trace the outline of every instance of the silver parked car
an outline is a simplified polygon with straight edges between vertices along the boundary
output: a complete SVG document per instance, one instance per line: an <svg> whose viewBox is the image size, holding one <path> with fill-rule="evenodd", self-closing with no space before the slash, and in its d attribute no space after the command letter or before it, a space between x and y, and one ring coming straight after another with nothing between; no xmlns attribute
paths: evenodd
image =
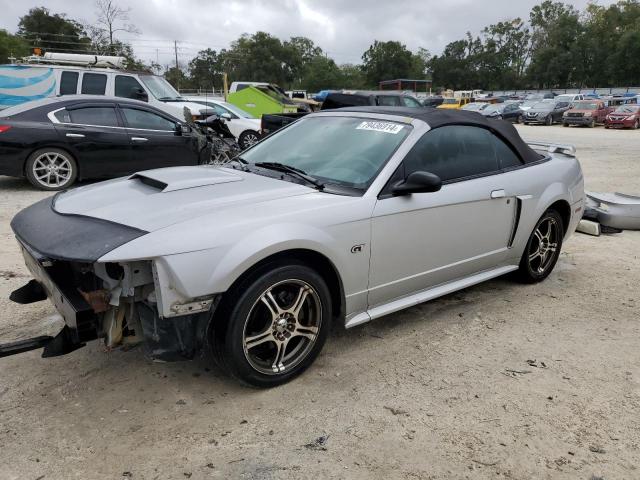
<svg viewBox="0 0 640 480"><path fill-rule="evenodd" d="M584 199L582 171L571 146L524 143L511 124L471 112L383 107L358 107L310 114L256 144L224 167L178 167L139 172L127 177L73 189L27 207L14 218L12 226L34 280L12 294L12 299L23 304L50 297L67 323L60 335L45 343L44 356L66 353L93 339L103 338L109 348L125 342L143 342L153 357L167 359L190 357L209 346L222 368L247 384L265 387L281 384L301 373L319 354L331 325L351 327L512 271L525 282L543 281L553 269L564 241L574 230L582 214Z"/></svg>

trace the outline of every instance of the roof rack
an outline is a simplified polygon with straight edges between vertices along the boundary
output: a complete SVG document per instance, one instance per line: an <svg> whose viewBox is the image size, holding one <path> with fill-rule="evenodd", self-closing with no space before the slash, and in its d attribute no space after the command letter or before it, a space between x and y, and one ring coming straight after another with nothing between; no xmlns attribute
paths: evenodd
<svg viewBox="0 0 640 480"><path fill-rule="evenodd" d="M125 65L126 59L120 56L93 55L85 54L74 54L66 53L48 52L41 56L33 55L23 58L23 63L36 64L44 64L67 65L86 67L97 67L106 68L123 69Z"/></svg>

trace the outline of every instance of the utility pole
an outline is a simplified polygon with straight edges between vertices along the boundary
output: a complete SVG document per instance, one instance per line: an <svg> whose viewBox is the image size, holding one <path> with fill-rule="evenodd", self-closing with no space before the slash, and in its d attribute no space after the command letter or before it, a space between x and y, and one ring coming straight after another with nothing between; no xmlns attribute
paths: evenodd
<svg viewBox="0 0 640 480"><path fill-rule="evenodd" d="M178 41L174 40L174 44L175 60L175 66L177 70L178 68L178 55L177 46L177 42Z"/></svg>

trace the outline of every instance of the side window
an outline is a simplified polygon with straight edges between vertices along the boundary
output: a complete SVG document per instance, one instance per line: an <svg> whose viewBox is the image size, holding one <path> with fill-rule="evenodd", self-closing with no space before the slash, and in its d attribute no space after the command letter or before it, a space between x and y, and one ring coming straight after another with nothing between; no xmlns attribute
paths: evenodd
<svg viewBox="0 0 640 480"><path fill-rule="evenodd" d="M380 96L377 98L377 102L379 106L398 106L400 105L399 98L398 96Z"/></svg>
<svg viewBox="0 0 640 480"><path fill-rule="evenodd" d="M60 95L72 95L77 93L77 87L79 75L79 72L64 71L61 75L60 82Z"/></svg>
<svg viewBox="0 0 640 480"><path fill-rule="evenodd" d="M521 166L523 163L518 156L506 143L496 136L492 134L495 151L501 169L505 169L514 167Z"/></svg>
<svg viewBox="0 0 640 480"><path fill-rule="evenodd" d="M82 87L81 92L82 94L103 95L105 94L107 80L107 76L104 74L88 73L84 73L82 80Z"/></svg>
<svg viewBox="0 0 640 480"><path fill-rule="evenodd" d="M71 110L69 112L71 123L78 124L101 126L107 126L116 127L118 124L115 108L111 107L89 107L85 108L82 108Z"/></svg>
<svg viewBox="0 0 640 480"><path fill-rule="evenodd" d="M412 108L421 108L422 106L419 102L412 98L411 97L403 96L402 99L404 106Z"/></svg>
<svg viewBox="0 0 640 480"><path fill-rule="evenodd" d="M134 77L121 75L117 75L115 78L115 96L119 97L135 99L139 99L139 94L137 93L141 90L145 91L144 90L138 81Z"/></svg>
<svg viewBox="0 0 640 480"><path fill-rule="evenodd" d="M173 131L175 128L175 122L174 122L154 113L143 110L123 107L122 111L129 127L140 129L160 130Z"/></svg>
<svg viewBox="0 0 640 480"><path fill-rule="evenodd" d="M426 171L438 175L443 181L452 180L499 171L499 167L494 149L492 134L487 130L476 127L455 125L437 128L428 132L421 138L407 155L404 160L407 175L414 171Z"/></svg>
<svg viewBox="0 0 640 480"><path fill-rule="evenodd" d="M71 119L69 113L66 109L62 109L55 113L54 115L59 122L63 123L71 123Z"/></svg>

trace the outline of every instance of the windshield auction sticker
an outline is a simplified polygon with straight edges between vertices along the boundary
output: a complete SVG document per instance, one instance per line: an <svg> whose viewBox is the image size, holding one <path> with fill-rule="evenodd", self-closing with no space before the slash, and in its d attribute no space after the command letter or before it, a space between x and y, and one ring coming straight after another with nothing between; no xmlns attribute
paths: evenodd
<svg viewBox="0 0 640 480"><path fill-rule="evenodd" d="M366 130L382 132L393 134L399 133L403 128L403 126L396 123L375 121L364 121L355 128L361 130Z"/></svg>

